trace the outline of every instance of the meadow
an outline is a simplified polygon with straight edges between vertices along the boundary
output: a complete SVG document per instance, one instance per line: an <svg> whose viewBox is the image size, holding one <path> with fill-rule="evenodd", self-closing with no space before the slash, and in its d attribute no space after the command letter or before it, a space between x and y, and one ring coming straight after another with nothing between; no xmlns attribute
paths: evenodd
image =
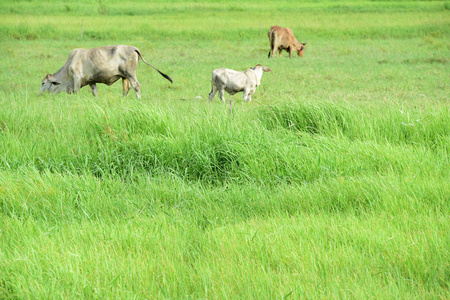
<svg viewBox="0 0 450 300"><path fill-rule="evenodd" d="M162 299L171 298L234 299L449 299L450 293L450 3L446 1L245 1L71 1L0 1L0 231L0 299ZM43 77L61 68L72 49L115 44L135 45L147 61L174 79L172 84L141 62L137 71L142 97L138 100L132 90L124 99L120 82L110 86L98 85L99 97L93 97L88 86L76 94L37 94ZM251 103L242 101L242 93L208 102L211 71L222 66L241 71L260 63L273 70L264 74ZM271 25L289 26L301 42L308 41L304 57L267 58L269 43L266 33Z"/></svg>

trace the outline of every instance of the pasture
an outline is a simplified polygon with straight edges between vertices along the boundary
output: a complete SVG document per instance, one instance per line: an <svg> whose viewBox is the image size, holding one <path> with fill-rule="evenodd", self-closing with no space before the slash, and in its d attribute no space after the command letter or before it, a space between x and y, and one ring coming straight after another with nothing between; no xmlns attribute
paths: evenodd
<svg viewBox="0 0 450 300"><path fill-rule="evenodd" d="M450 5L448 1L231 1L67 1L0 1L0 236L0 299L159 299L163 298L246 299L315 299L320 298L385 299L450 299ZM137 73L143 98L137 99L133 91L123 99L120 81L111 86L98 85L99 96L94 99L88 86L76 94L38 94L42 78L63 66L71 50L118 44L138 46L146 60L173 79L173 85L140 61ZM208 102L212 70L222 67L243 71L258 64L270 67L249 103L242 100L242 93ZM304 57L267 58L269 44L266 32L271 25L290 26L299 42L308 41Z"/></svg>

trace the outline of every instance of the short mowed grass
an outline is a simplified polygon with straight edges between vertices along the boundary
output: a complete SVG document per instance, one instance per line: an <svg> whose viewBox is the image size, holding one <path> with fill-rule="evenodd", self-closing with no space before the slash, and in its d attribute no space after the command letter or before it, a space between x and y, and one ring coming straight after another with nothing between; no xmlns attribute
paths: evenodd
<svg viewBox="0 0 450 300"><path fill-rule="evenodd" d="M292 298L446 299L450 297L450 71L450 5L444 1L314 1L306 2L209 1L99 1L92 3L84 0L71 3L56 1L20 1L0 3L0 69L0 299L151 299L160 298L263 299ZM113 44L137 45L145 59L175 80L172 85L147 65L140 63L138 70L142 99L138 100L133 91L124 99L120 82L111 86L99 85L99 96L95 99L87 86L75 95L62 94L38 96L39 84L47 73L54 73L64 64L71 50ZM221 67L244 70L259 63L270 67L273 71L264 74L251 102L243 102L242 93L208 102L211 71ZM290 26L299 40L308 42L304 58L267 58L269 44L266 33L271 25Z"/></svg>

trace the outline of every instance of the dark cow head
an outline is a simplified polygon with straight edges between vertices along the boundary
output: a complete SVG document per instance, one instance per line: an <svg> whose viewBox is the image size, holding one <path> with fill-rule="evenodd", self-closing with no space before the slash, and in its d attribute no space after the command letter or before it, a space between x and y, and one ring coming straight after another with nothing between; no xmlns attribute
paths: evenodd
<svg viewBox="0 0 450 300"><path fill-rule="evenodd" d="M307 45L307 40L305 43L300 43L298 42L295 46L295 51L297 51L298 55L301 57L303 57L305 48L306 43Z"/></svg>

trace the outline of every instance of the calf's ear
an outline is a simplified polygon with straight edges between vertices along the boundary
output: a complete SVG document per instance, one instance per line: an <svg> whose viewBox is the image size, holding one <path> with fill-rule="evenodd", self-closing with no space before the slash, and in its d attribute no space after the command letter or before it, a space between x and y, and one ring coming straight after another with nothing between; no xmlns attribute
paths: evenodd
<svg viewBox="0 0 450 300"><path fill-rule="evenodd" d="M269 67L265 66L263 66L263 71L266 72L271 72L271 69Z"/></svg>

